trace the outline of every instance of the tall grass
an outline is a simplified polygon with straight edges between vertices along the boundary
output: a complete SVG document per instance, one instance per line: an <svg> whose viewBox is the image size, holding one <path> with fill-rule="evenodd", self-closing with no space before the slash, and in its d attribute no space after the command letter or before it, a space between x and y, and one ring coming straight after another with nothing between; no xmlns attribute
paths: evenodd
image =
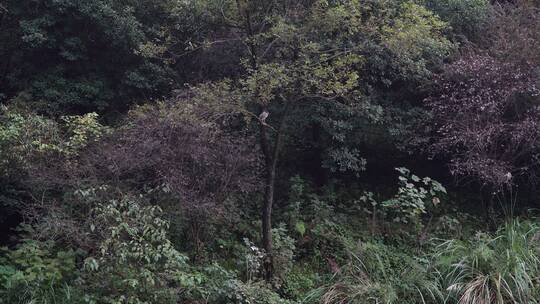
<svg viewBox="0 0 540 304"><path fill-rule="evenodd" d="M493 235L482 233L477 234L473 239L467 241L451 240L444 242L436 248L435 265L440 281L440 285L445 287L444 303L473 304L499 304L514 303L518 304L540 303L540 228L538 224L527 221L510 220Z"/></svg>
<svg viewBox="0 0 540 304"><path fill-rule="evenodd" d="M441 287L437 285L439 281L431 279L428 273L428 261L414 257L396 248L378 243L363 243L355 253L351 253L349 263L343 266L337 275L335 283L319 291L320 303L324 304L383 303L387 304L426 303L438 303L443 297L440 291Z"/></svg>
<svg viewBox="0 0 540 304"><path fill-rule="evenodd" d="M70 286L66 284L62 286L57 286L53 284L37 286L32 284L25 284L21 282L21 283L0 293L0 304L71 304L84 303L83 299L78 290L75 290Z"/></svg>
<svg viewBox="0 0 540 304"><path fill-rule="evenodd" d="M417 256L401 249L379 243L363 243L359 250L351 253L349 263L341 267L340 272L335 275L333 283L312 293L312 298L317 298L320 304L357 304L372 303L399 304L412 303L457 304L540 304L540 224L532 222L514 219L508 221L493 234L479 233L467 240L450 240L442 241L427 254Z"/></svg>

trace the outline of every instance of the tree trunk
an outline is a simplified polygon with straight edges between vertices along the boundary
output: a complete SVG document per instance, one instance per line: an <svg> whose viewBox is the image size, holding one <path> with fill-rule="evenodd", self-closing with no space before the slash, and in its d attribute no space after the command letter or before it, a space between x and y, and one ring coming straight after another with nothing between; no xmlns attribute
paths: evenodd
<svg viewBox="0 0 540 304"><path fill-rule="evenodd" d="M262 120L259 125L260 129L260 144L263 152L265 163L265 188L262 212L262 241L266 256L264 262L264 274L265 280L270 281L273 276L273 253L272 230L272 210L274 198L276 171L282 137L282 131L289 105L287 102L278 127L276 131L276 137L271 147L271 141L267 134L267 129L268 125ZM244 12L244 29L248 38L247 43L249 54L250 63L253 70L257 69L258 63L257 48L254 39L255 35L249 9L243 7L241 3L237 0L236 4L239 12ZM261 114L265 107L261 106Z"/></svg>
<svg viewBox="0 0 540 304"><path fill-rule="evenodd" d="M265 183L264 204L262 212L262 234L263 246L266 253L267 254L264 263L265 278L268 282L272 279L273 275L273 255L272 228L272 210L274 198L275 174L275 161L273 160L270 168L267 168L267 174Z"/></svg>
<svg viewBox="0 0 540 304"><path fill-rule="evenodd" d="M276 132L276 136L271 150L270 147L270 140L267 135L267 124L263 122L260 123L260 142L265 161L265 171L266 175L265 180L265 188L263 205L262 210L262 237L263 247L266 253L266 257L264 263L264 276L267 281L271 280L273 276L273 253L272 230L272 210L274 199L275 183L277 166L282 138L282 132L286 117L288 108L288 103L284 110Z"/></svg>

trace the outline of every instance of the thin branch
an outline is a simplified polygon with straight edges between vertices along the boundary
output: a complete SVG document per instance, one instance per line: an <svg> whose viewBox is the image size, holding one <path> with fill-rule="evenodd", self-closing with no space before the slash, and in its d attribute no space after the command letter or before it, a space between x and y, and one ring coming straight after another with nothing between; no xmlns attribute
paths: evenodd
<svg viewBox="0 0 540 304"><path fill-rule="evenodd" d="M209 42L202 43L200 46L193 48L187 51L180 54L176 54L172 51L168 51L173 57L178 58L185 56L201 49L211 46L215 44L227 43L228 42L242 40L239 38L232 38L228 39L225 39L217 40Z"/></svg>

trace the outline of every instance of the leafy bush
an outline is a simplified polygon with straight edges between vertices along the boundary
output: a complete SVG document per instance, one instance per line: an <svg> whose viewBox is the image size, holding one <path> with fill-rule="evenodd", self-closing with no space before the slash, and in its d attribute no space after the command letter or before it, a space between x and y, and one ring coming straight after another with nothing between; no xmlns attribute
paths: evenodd
<svg viewBox="0 0 540 304"><path fill-rule="evenodd" d="M63 145L61 151L67 155L71 155L75 154L90 143L94 142L98 140L110 131L110 129L100 124L98 120L98 114L94 113L88 113L84 115L63 116L62 119L66 127L69 137Z"/></svg>
<svg viewBox="0 0 540 304"><path fill-rule="evenodd" d="M293 304L293 302L287 300L280 297L276 292L272 291L270 286L263 282L252 282L244 283L237 281L232 292L235 299L234 303L241 304Z"/></svg>
<svg viewBox="0 0 540 304"><path fill-rule="evenodd" d="M245 276L247 281L251 281L257 278L260 273L261 269L262 269L263 261L266 255L263 249L260 248L246 238L244 240L245 244L243 260L238 262L240 262L241 268L245 269Z"/></svg>
<svg viewBox="0 0 540 304"><path fill-rule="evenodd" d="M0 303L79 303L81 300L79 291L73 287L73 280L77 275L75 260L75 254L72 250L66 251L55 251L50 244L40 242L31 240L26 240L18 245L14 250L5 250L5 256L0 258Z"/></svg>
<svg viewBox="0 0 540 304"><path fill-rule="evenodd" d="M302 300L306 298L310 292L316 288L322 279L320 275L314 272L313 266L309 264L302 264L298 263L298 265L295 265L291 271L285 276L283 284L282 289L284 293L288 298L298 300Z"/></svg>
<svg viewBox="0 0 540 304"><path fill-rule="evenodd" d="M446 189L438 182L428 177L421 178L413 174L407 168L395 168L400 173L399 180L399 186L397 194L392 199L382 202L381 205L393 216L393 220L397 222L407 223L411 222L417 226L417 228L421 227L421 216L427 213L428 207L436 207L440 202L440 196L446 194Z"/></svg>
<svg viewBox="0 0 540 304"><path fill-rule="evenodd" d="M273 258L275 275L274 282L276 284L281 286L283 279L291 269L293 265L294 250L296 249L294 241L287 233L287 230L284 225L281 225L276 228L272 229L274 245L273 252Z"/></svg>
<svg viewBox="0 0 540 304"><path fill-rule="evenodd" d="M84 275L91 302L100 303L174 303L175 299L180 291L180 278L186 275L182 272L187 269L186 258L174 249L167 237L168 222L162 219L160 207L153 206L144 206L135 198L125 197L120 200L114 200L98 205L94 210L95 221L91 229L98 234L101 241L98 250L85 260L85 271Z"/></svg>
<svg viewBox="0 0 540 304"><path fill-rule="evenodd" d="M197 270L188 277L185 277L182 281L182 285L189 288L182 295L182 303L186 302L220 304L285 304L294 303L283 298L273 290L270 284L260 280L253 280L249 278L245 282L239 279L236 272L228 270L217 264L205 266Z"/></svg>
<svg viewBox="0 0 540 304"><path fill-rule="evenodd" d="M4 177L13 178L13 176L21 175L21 171L24 172L37 157L47 152L58 146L61 141L59 126L56 122L38 115L30 115L13 111L6 107L0 108L0 152L3 157L0 161L0 177Z"/></svg>
<svg viewBox="0 0 540 304"><path fill-rule="evenodd" d="M361 209L371 217L370 221L372 226L382 226L387 229L400 229L403 233L394 233L394 235L421 237L420 233L427 231L426 222L431 222L431 219L435 216L434 212L441 203L442 197L446 195L446 189L437 181L429 177L425 177L421 178L411 173L409 169L405 168L395 168L400 174L397 192L389 199L378 201L372 192L365 192L356 201Z"/></svg>
<svg viewBox="0 0 540 304"><path fill-rule="evenodd" d="M441 20L438 16L423 6L411 1L400 3L399 10L399 14L393 21L391 26L384 26L383 31L386 36L384 43L389 50L396 55L397 66L406 77L414 78L416 77L420 78L429 76L433 67L441 64L443 60L449 56L455 47L442 33L447 29L447 24Z"/></svg>
<svg viewBox="0 0 540 304"><path fill-rule="evenodd" d="M537 105L540 97L540 90L537 86L536 66L530 65L520 66L512 62L504 61L491 56L473 54L463 56L457 61L446 67L446 72L435 79L436 93L427 99L433 115L432 122L437 128L431 148L434 153L450 156L450 168L453 175L481 183L494 189L499 189L520 181L534 184L537 180L537 167L534 160L537 156L538 138L538 119L540 112ZM515 42L505 42L510 45Z"/></svg>
<svg viewBox="0 0 540 304"><path fill-rule="evenodd" d="M83 115L63 116L60 123L52 119L30 112L19 111L3 106L0 109L0 150L11 157L17 157L19 164L31 160L39 155L44 156L51 153L59 153L72 156L89 144L96 141L110 130L108 128L100 124L97 113L90 113ZM16 161L14 160L6 159L1 162L6 165L8 161Z"/></svg>
<svg viewBox="0 0 540 304"><path fill-rule="evenodd" d="M486 0L427 0L427 7L437 13L444 21L448 22L451 27L454 34L468 38L477 38L478 32L483 24L487 20L490 7L490 2Z"/></svg>

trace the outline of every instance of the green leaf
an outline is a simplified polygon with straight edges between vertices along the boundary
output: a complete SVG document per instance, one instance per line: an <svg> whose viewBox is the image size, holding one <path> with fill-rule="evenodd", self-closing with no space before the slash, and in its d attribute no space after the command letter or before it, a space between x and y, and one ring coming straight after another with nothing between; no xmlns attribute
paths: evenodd
<svg viewBox="0 0 540 304"><path fill-rule="evenodd" d="M306 231L305 224L305 223L301 221L297 221L299 222L296 222L295 227L296 231L302 236L304 235Z"/></svg>

